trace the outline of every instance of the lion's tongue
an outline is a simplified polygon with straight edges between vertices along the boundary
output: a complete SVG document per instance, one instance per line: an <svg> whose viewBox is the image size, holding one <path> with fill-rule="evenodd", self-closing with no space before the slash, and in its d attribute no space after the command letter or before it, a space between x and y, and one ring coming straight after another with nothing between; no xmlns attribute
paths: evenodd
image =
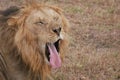
<svg viewBox="0 0 120 80"><path fill-rule="evenodd" d="M53 68L59 68L61 65L61 60L59 55L54 45L55 44L52 44L48 45L48 46L50 53L50 64L52 67Z"/></svg>

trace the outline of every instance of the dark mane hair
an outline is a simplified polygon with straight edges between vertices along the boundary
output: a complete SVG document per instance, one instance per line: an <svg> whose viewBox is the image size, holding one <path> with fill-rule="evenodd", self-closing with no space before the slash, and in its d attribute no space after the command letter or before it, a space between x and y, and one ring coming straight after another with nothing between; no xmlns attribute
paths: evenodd
<svg viewBox="0 0 120 80"><path fill-rule="evenodd" d="M0 14L4 16L8 16L15 13L19 11L19 8L16 6L12 6L7 9L2 11L0 11Z"/></svg>

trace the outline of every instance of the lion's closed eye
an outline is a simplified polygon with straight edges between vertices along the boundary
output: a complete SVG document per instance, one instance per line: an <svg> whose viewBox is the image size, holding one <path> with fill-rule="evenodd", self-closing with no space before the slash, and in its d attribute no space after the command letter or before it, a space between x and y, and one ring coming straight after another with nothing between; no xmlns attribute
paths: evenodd
<svg viewBox="0 0 120 80"><path fill-rule="evenodd" d="M38 20L35 22L35 24L40 25L47 25L49 23L45 20L40 20L42 19Z"/></svg>
<svg viewBox="0 0 120 80"><path fill-rule="evenodd" d="M35 22L35 24L41 24L39 25L46 24L42 21L37 21L39 22Z"/></svg>

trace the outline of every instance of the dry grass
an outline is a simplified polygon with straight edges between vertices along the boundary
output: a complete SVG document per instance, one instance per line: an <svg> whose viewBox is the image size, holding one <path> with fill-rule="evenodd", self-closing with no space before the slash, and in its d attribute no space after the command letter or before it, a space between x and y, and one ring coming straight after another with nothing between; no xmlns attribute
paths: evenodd
<svg viewBox="0 0 120 80"><path fill-rule="evenodd" d="M69 20L71 25L71 33L73 34L70 34L71 38L71 42L69 51L67 54L62 67L58 70L54 70L53 73L54 76L55 74L55 79L58 80L120 80L120 0L74 0L41 0L51 4L56 4L61 7L65 10L65 14ZM16 2L22 2L22 0L12 0L11 1ZM6 0L4 1L10 2L10 1L10 0ZM0 1L2 4L0 5L4 6L2 2Z"/></svg>

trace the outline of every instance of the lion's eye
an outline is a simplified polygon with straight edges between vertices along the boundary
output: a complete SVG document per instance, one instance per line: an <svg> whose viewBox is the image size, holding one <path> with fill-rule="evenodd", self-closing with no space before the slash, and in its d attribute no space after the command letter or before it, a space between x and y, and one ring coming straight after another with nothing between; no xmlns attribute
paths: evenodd
<svg viewBox="0 0 120 80"><path fill-rule="evenodd" d="M41 25L47 25L48 23L44 21L39 21L34 24Z"/></svg>
<svg viewBox="0 0 120 80"><path fill-rule="evenodd" d="M44 22L40 21L38 22L35 23L37 24L44 24Z"/></svg>

